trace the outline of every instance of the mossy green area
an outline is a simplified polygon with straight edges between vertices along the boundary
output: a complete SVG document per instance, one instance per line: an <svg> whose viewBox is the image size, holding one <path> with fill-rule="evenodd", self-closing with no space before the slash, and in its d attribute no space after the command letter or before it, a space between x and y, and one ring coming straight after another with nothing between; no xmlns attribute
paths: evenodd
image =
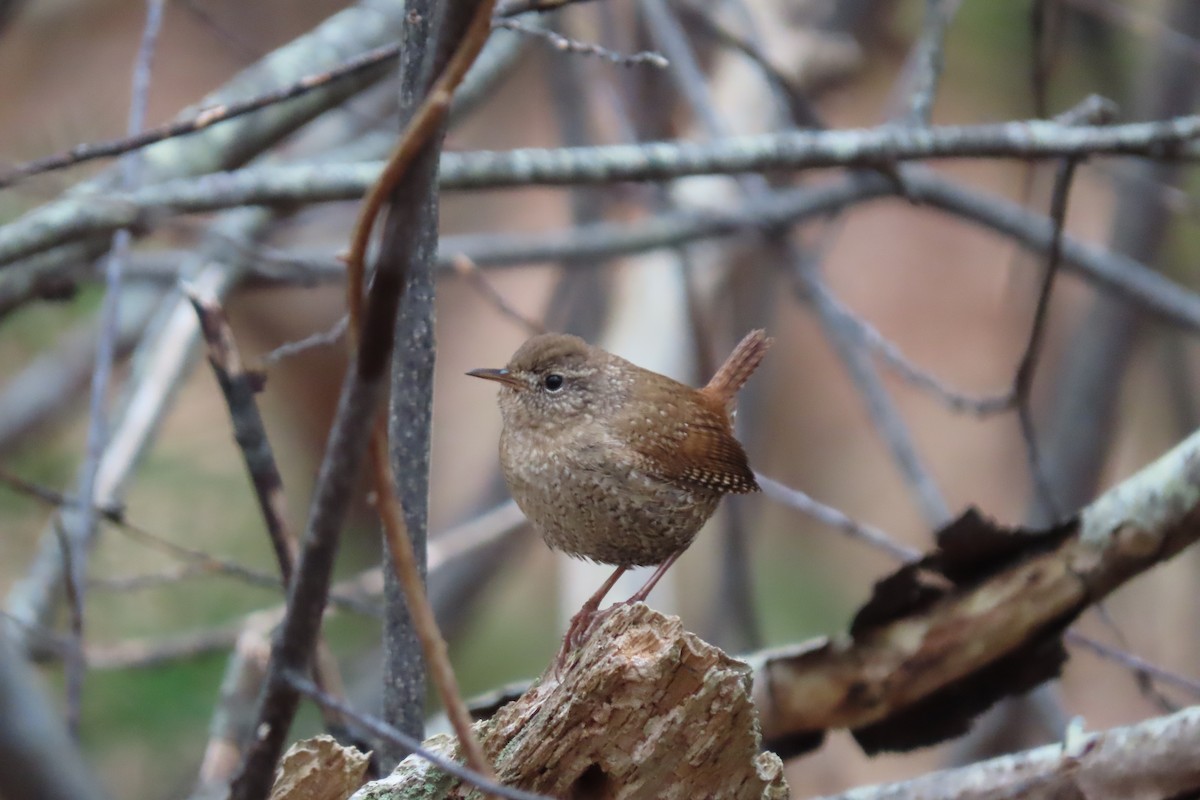
<svg viewBox="0 0 1200 800"><path fill-rule="evenodd" d="M812 531L799 535L775 535L756 548L753 555L755 602L765 643L772 645L800 642L814 636L830 634L844 629L856 606L865 600L869 593L872 581L867 575L858 583L847 581L843 573L831 565L829 557L810 537L830 534Z"/></svg>
<svg viewBox="0 0 1200 800"><path fill-rule="evenodd" d="M163 666L132 670L94 670L88 673L84 692L82 738L87 749L102 750L122 737L164 744L186 731L190 737L197 734L190 729L197 728L201 738L211 717L226 659L224 653L213 653Z"/></svg>
<svg viewBox="0 0 1200 800"><path fill-rule="evenodd" d="M88 673L83 694L81 737L88 759L99 766L102 780L112 796L165 796L174 789L187 789L179 781L194 779L199 766L225 662L224 654L216 653L148 669L115 671L93 670ZM61 685L61 674L55 682Z"/></svg>

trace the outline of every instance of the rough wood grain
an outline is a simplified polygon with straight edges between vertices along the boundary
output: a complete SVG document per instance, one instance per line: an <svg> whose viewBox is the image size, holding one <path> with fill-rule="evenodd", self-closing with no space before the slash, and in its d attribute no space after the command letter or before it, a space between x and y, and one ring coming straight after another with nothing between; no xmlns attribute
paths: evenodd
<svg viewBox="0 0 1200 800"><path fill-rule="evenodd" d="M370 756L353 748L340 745L329 735L319 735L293 744L281 760L269 800L342 800L362 785Z"/></svg>
<svg viewBox="0 0 1200 800"><path fill-rule="evenodd" d="M749 668L683 630L677 618L662 615L641 604L620 607L603 622L558 679L549 673L516 701L503 707L495 716L475 727L501 782L558 798L604 798L608 799L721 797L736 800L787 798L788 794L779 757L760 751L759 724L751 701ZM440 798L475 798L479 793L410 756L388 778L362 788L353 800L380 800L405 797ZM434 736L425 745L456 756L456 746L450 737Z"/></svg>

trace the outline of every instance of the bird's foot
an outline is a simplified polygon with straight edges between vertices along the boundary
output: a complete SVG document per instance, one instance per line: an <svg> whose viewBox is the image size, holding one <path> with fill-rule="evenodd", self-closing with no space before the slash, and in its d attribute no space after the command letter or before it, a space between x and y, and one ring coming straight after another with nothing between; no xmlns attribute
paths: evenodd
<svg viewBox="0 0 1200 800"><path fill-rule="evenodd" d="M598 626L622 603L615 604L601 611L594 605L589 603L584 605L571 619L561 647L554 663L554 673L559 676L573 653L584 645Z"/></svg>

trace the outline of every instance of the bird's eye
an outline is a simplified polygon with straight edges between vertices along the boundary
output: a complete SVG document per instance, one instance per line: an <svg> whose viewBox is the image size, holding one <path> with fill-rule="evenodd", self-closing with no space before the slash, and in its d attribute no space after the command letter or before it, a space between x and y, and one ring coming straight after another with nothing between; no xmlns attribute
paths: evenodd
<svg viewBox="0 0 1200 800"><path fill-rule="evenodd" d="M548 392L559 392L563 387L565 382L562 375L556 373L552 373L545 376L543 383Z"/></svg>

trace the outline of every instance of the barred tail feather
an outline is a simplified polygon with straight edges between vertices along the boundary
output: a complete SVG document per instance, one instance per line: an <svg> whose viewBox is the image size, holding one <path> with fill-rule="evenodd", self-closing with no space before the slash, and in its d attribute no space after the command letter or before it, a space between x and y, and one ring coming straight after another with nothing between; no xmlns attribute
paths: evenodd
<svg viewBox="0 0 1200 800"><path fill-rule="evenodd" d="M704 388L705 392L720 400L727 406L731 406L737 393L761 362L773 341L763 330L753 330L745 336Z"/></svg>

